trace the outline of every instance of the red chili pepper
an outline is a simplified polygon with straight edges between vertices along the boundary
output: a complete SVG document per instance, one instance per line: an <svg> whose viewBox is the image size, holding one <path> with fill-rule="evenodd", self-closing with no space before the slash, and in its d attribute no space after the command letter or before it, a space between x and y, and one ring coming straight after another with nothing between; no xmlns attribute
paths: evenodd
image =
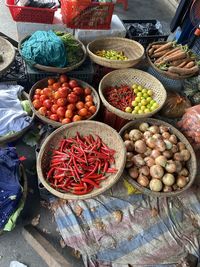
<svg viewBox="0 0 200 267"><path fill-rule="evenodd" d="M98 185L100 184L95 183L94 181L89 179L90 178L83 178L82 181L92 185L97 188L101 187Z"/></svg>

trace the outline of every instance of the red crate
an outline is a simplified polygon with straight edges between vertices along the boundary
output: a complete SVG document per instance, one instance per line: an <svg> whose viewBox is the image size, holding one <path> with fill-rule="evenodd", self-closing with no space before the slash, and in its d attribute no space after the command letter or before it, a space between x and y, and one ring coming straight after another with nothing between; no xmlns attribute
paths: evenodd
<svg viewBox="0 0 200 267"><path fill-rule="evenodd" d="M61 0L61 10L63 21L69 28L88 29L109 29L110 27L112 16L114 9L114 4L112 3L91 3L91 2L87 0L79 1Z"/></svg>
<svg viewBox="0 0 200 267"><path fill-rule="evenodd" d="M58 8L51 8L53 9L45 8L37 8L31 7L19 6L15 4L15 0L6 0L6 4L9 8L14 21L29 22L42 23L49 24L53 24L54 14L57 9Z"/></svg>

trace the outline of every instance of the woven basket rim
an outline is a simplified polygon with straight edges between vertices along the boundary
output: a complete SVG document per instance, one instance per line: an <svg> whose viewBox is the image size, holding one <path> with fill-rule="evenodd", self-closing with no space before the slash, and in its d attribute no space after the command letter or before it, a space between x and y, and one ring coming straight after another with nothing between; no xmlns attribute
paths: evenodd
<svg viewBox="0 0 200 267"><path fill-rule="evenodd" d="M154 42L148 45L148 47L146 49L146 55L148 62L154 70L166 77L174 80L182 80L195 76L195 74L188 75L177 77L177 76L167 72L167 71L160 70L159 68L155 66L155 65L151 60L151 59L148 54L148 52L152 45L160 44L164 44L168 42L166 41L157 41L159 42Z"/></svg>
<svg viewBox="0 0 200 267"><path fill-rule="evenodd" d="M1 144L17 140L18 139L31 127L33 122L35 118L35 115L33 111L32 110L32 115L30 117L32 118L31 121L30 125L29 125L20 131L12 134L8 136L4 136L0 137L0 144ZM23 91L22 93L22 97L23 97L28 100L29 98L27 93Z"/></svg>
<svg viewBox="0 0 200 267"><path fill-rule="evenodd" d="M12 51L12 56L9 61L7 65L8 66L5 66L2 70L0 67L0 72L1 74L6 72L8 70L15 59L16 51L14 47L9 41L4 38L5 37L0 36L0 42L4 42L7 46L8 50Z"/></svg>
<svg viewBox="0 0 200 267"><path fill-rule="evenodd" d="M106 107L109 111L114 113L120 117L128 120L132 120L141 118L145 118L153 116L156 113L162 108L166 100L167 96L166 90L160 81L152 75L148 73L141 70L130 68L132 69L115 70L105 75L102 79L99 84L99 93L101 100ZM144 75L152 79L161 86L164 100L162 104L154 111L150 112L146 114L132 114L124 112L116 108L109 103L108 102L105 98L103 92L102 84L105 80L106 79L110 77L108 76L115 75L115 73L117 78L117 74L122 72L123 71L129 71L131 70L136 73Z"/></svg>
<svg viewBox="0 0 200 267"><path fill-rule="evenodd" d="M82 65L85 60L87 56L86 48L85 47L83 43L79 40L75 38L75 39L81 46L83 53L83 58L78 62L74 64L63 68L47 66L35 63L32 67L38 68L36 69L42 70L47 72L58 73L65 73L73 70L78 68L81 64ZM18 45L18 50L23 59L26 61L26 60L23 56L21 52L21 46L23 42L31 37L31 35L27 35L27 36L20 40L19 44Z"/></svg>
<svg viewBox="0 0 200 267"><path fill-rule="evenodd" d="M180 140L184 143L189 151L190 151L191 155L190 161L193 166L192 167L192 171L193 173L189 175L190 179L189 183L182 189L177 191L170 192L164 193L166 192L155 192L140 185L133 179L132 180L133 185L141 192L147 195L158 197L170 197L179 195L188 189L193 183L196 177L197 171L197 161L195 153L191 145L185 136L176 128L170 124L164 121L156 119L148 118L146 119L138 119L134 121L128 123L120 130L119 134L123 137L124 132L132 126L133 126L132 129L134 129L134 125L138 124L139 123L146 122L150 124L160 125L164 125L168 127L170 130L170 132L174 133L178 138ZM124 169L125 174L129 176L128 172Z"/></svg>
<svg viewBox="0 0 200 267"><path fill-rule="evenodd" d="M56 128L63 126L63 124L59 122L54 121L44 116L40 115L40 114L34 107L32 103L32 96L34 92L37 88L36 88L38 83L39 84L47 81L49 78L58 79L58 77L54 76L50 76L52 77L47 77L41 80L40 80L34 84L29 92L29 96L28 98L33 112L39 119L45 123L50 125ZM75 78L69 77L67 78L75 80L77 81L79 85L83 85L85 87L89 87L92 91L92 96L93 94L95 101L96 99L96 112L88 119L90 120L94 118L97 114L99 112L100 106L100 99L97 92L96 91L92 86L85 82ZM70 125L72 123L71 121ZM84 119L83 121L85 121Z"/></svg>
<svg viewBox="0 0 200 267"><path fill-rule="evenodd" d="M80 199L86 199L91 198L103 193L104 192L112 187L120 178L124 170L126 158L126 154L125 147L123 141L121 137L116 130L111 127L108 125L101 122L95 121L91 121L87 120L89 121L82 121L74 122L70 125L71 124L64 125L53 132L46 138L41 148L37 158L37 169L38 177L41 182L48 191L53 194L60 198L65 199L77 200ZM77 127L82 124L86 127L89 127L94 128L98 125L100 125L112 133L115 138L117 135L118 140L121 144L120 143L121 150L116 152L120 153L120 160L121 166L117 173L109 176L108 179L112 177L112 181L108 184L102 188L96 189L88 194L80 196L75 195L68 193L63 193L56 190L51 187L46 181L43 175L42 169L41 168L41 164L46 145L50 142L53 137L60 133L64 130L69 130L73 126L77 126ZM102 139L102 132L100 132L99 135Z"/></svg>

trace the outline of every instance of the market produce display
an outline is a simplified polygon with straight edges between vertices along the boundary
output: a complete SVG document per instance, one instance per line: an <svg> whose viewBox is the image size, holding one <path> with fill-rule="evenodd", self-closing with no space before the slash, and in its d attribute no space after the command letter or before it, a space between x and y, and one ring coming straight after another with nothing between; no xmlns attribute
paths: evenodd
<svg viewBox="0 0 200 267"><path fill-rule="evenodd" d="M166 73L166 75L170 75L174 77L175 78L180 78L189 77L194 75L198 73L199 69L199 63L196 55L194 55L187 45L183 46L174 42L167 42L165 43L154 43L150 45L147 49L147 53L151 62L152 62L155 67L162 71Z"/></svg>
<svg viewBox="0 0 200 267"><path fill-rule="evenodd" d="M98 56L103 57L107 59L114 60L128 60L128 57L125 56L123 51L109 50L99 50L94 53Z"/></svg>
<svg viewBox="0 0 200 267"><path fill-rule="evenodd" d="M35 90L31 100L33 107L37 110L39 114L48 118L53 121L60 122L64 124L72 122L79 121L84 119L88 119L96 113L97 107L93 96L92 89L88 87L83 88L76 80L68 78L66 75L62 74L59 79L53 78L48 78L48 86L44 88L38 88Z"/></svg>
<svg viewBox="0 0 200 267"><path fill-rule="evenodd" d="M112 106L128 113L137 114L146 114L156 110L159 106L159 105L153 98L153 91L142 86L143 85L133 84L131 88L130 87L126 85L122 85L119 87L117 86L113 87L109 87L105 89L105 97L106 99Z"/></svg>
<svg viewBox="0 0 200 267"><path fill-rule="evenodd" d="M194 148L198 149L200 142L200 105L197 105L187 109L181 120L178 122L178 126L180 127L182 132L188 137L189 137L192 142L193 144L194 142Z"/></svg>
<svg viewBox="0 0 200 267"><path fill-rule="evenodd" d="M126 167L129 174L138 184L155 192L171 192L183 189L190 181L189 175L189 171L187 167L187 163L191 157L191 153L186 147L184 143L179 140L175 134L171 134L169 128L164 125L151 125L145 122L144 122L139 125L138 129L133 129L124 133L123 138L127 153L126 156L127 160L126 163Z"/></svg>
<svg viewBox="0 0 200 267"><path fill-rule="evenodd" d="M168 118L179 118L183 116L187 108L191 107L191 104L187 97L182 96L176 92L170 91L168 92L167 93L167 98L165 103L163 107L160 111L160 115L165 117Z"/></svg>
<svg viewBox="0 0 200 267"><path fill-rule="evenodd" d="M114 168L115 162L114 156L115 154L115 150L109 148L102 140L98 135L94 137L91 135L80 136L78 132L75 137L68 138L60 140L59 148L53 151L53 154L50 161L50 165L49 170L46 177L47 181L54 189L59 190L77 195L82 195L87 194L95 188L99 188L101 181L107 179L109 175L117 172L117 169Z"/></svg>

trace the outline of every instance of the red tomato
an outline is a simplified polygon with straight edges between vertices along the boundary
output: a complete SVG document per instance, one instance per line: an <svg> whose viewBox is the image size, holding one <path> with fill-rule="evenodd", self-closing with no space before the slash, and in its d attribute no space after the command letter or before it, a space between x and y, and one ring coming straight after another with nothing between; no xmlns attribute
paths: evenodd
<svg viewBox="0 0 200 267"><path fill-rule="evenodd" d="M39 94L35 94L33 97L34 101L36 99L40 99L40 95Z"/></svg>
<svg viewBox="0 0 200 267"><path fill-rule="evenodd" d="M52 112L49 110L46 111L46 116L49 117L52 115Z"/></svg>
<svg viewBox="0 0 200 267"><path fill-rule="evenodd" d="M61 86L64 87L69 87L69 83L68 82L64 82L64 84L63 82Z"/></svg>
<svg viewBox="0 0 200 267"><path fill-rule="evenodd" d="M65 114L65 118L72 118L73 116L73 111L71 110L66 110Z"/></svg>
<svg viewBox="0 0 200 267"><path fill-rule="evenodd" d="M76 108L75 104L68 104L67 107L68 110L70 110L74 111Z"/></svg>
<svg viewBox="0 0 200 267"><path fill-rule="evenodd" d="M47 99L46 98L43 102L43 106L47 108L48 109L50 109L52 105L51 100Z"/></svg>
<svg viewBox="0 0 200 267"><path fill-rule="evenodd" d="M84 90L85 95L90 95L92 92L92 90L88 87L87 86Z"/></svg>
<svg viewBox="0 0 200 267"><path fill-rule="evenodd" d="M52 116L51 114L49 118L52 120L57 121L59 120L59 119L57 114L52 114Z"/></svg>
<svg viewBox="0 0 200 267"><path fill-rule="evenodd" d="M64 118L65 117L65 113L66 109L63 107L59 107L56 112L59 118Z"/></svg>
<svg viewBox="0 0 200 267"><path fill-rule="evenodd" d="M52 90L51 89L47 87L48 88L44 88L43 90L43 94L50 97L52 94Z"/></svg>
<svg viewBox="0 0 200 267"><path fill-rule="evenodd" d="M51 78L49 78L48 81L48 85L50 85L50 86L54 84L55 82L55 80Z"/></svg>
<svg viewBox="0 0 200 267"><path fill-rule="evenodd" d="M40 107L38 111L41 115L45 116L47 111L46 107Z"/></svg>
<svg viewBox="0 0 200 267"><path fill-rule="evenodd" d="M42 105L42 102L41 104L40 100L37 99L33 101L33 105L35 109L39 109Z"/></svg>
<svg viewBox="0 0 200 267"><path fill-rule="evenodd" d="M91 106L90 108L89 106L89 110L93 115L96 111L96 106Z"/></svg>
<svg viewBox="0 0 200 267"><path fill-rule="evenodd" d="M91 101L92 103L93 99L92 95L87 95L85 98L85 102L90 102Z"/></svg>
<svg viewBox="0 0 200 267"><path fill-rule="evenodd" d="M61 74L59 78L60 83L63 83L68 81L68 77L64 74Z"/></svg>
<svg viewBox="0 0 200 267"><path fill-rule="evenodd" d="M73 122L80 121L81 119L82 118L78 115L75 115L72 119Z"/></svg>
<svg viewBox="0 0 200 267"><path fill-rule="evenodd" d="M93 106L93 102L91 101L89 101L85 103L85 106L89 108L89 107Z"/></svg>
<svg viewBox="0 0 200 267"><path fill-rule="evenodd" d="M56 91L53 96L55 98L53 99L57 99L61 98L61 96L60 92Z"/></svg>
<svg viewBox="0 0 200 267"><path fill-rule="evenodd" d="M39 94L40 95L42 90L40 89L36 89L35 92L35 94Z"/></svg>
<svg viewBox="0 0 200 267"><path fill-rule="evenodd" d="M62 118L62 123L65 124L67 124L71 122L71 119L69 118L64 118L63 120Z"/></svg>
<svg viewBox="0 0 200 267"><path fill-rule="evenodd" d="M78 87L78 84L76 80L70 80L69 83L69 87L73 89L74 87Z"/></svg>
<svg viewBox="0 0 200 267"><path fill-rule="evenodd" d="M40 100L43 104L43 101L47 99L48 97L46 95L42 95L40 96Z"/></svg>
<svg viewBox="0 0 200 267"><path fill-rule="evenodd" d="M68 88L66 87L60 87L57 92L59 93L62 98L66 98L68 95Z"/></svg>
<svg viewBox="0 0 200 267"><path fill-rule="evenodd" d="M53 104L51 108L51 112L54 113L56 113L58 108L60 107L56 104Z"/></svg>
<svg viewBox="0 0 200 267"><path fill-rule="evenodd" d="M71 103L75 103L79 100L78 99L77 95L76 95L72 93L70 93L67 98L68 102Z"/></svg>
<svg viewBox="0 0 200 267"><path fill-rule="evenodd" d="M79 116L83 117L87 116L88 110L85 108L83 108L79 110L78 115L81 115Z"/></svg>
<svg viewBox="0 0 200 267"><path fill-rule="evenodd" d="M67 104L67 100L64 98L59 98L57 101L57 105L60 106L65 106Z"/></svg>
<svg viewBox="0 0 200 267"><path fill-rule="evenodd" d="M75 87L74 86L73 91L76 95L80 95L83 94L83 89L80 87Z"/></svg>
<svg viewBox="0 0 200 267"><path fill-rule="evenodd" d="M61 84L60 82L54 82L56 83L52 83L54 84L52 85L54 90L58 90L60 88Z"/></svg>
<svg viewBox="0 0 200 267"><path fill-rule="evenodd" d="M79 110L83 108L84 108L85 104L81 101L80 101L76 103L76 108Z"/></svg>
<svg viewBox="0 0 200 267"><path fill-rule="evenodd" d="M86 117L85 115L86 120L87 119L89 119L92 115L92 114L89 110Z"/></svg>

